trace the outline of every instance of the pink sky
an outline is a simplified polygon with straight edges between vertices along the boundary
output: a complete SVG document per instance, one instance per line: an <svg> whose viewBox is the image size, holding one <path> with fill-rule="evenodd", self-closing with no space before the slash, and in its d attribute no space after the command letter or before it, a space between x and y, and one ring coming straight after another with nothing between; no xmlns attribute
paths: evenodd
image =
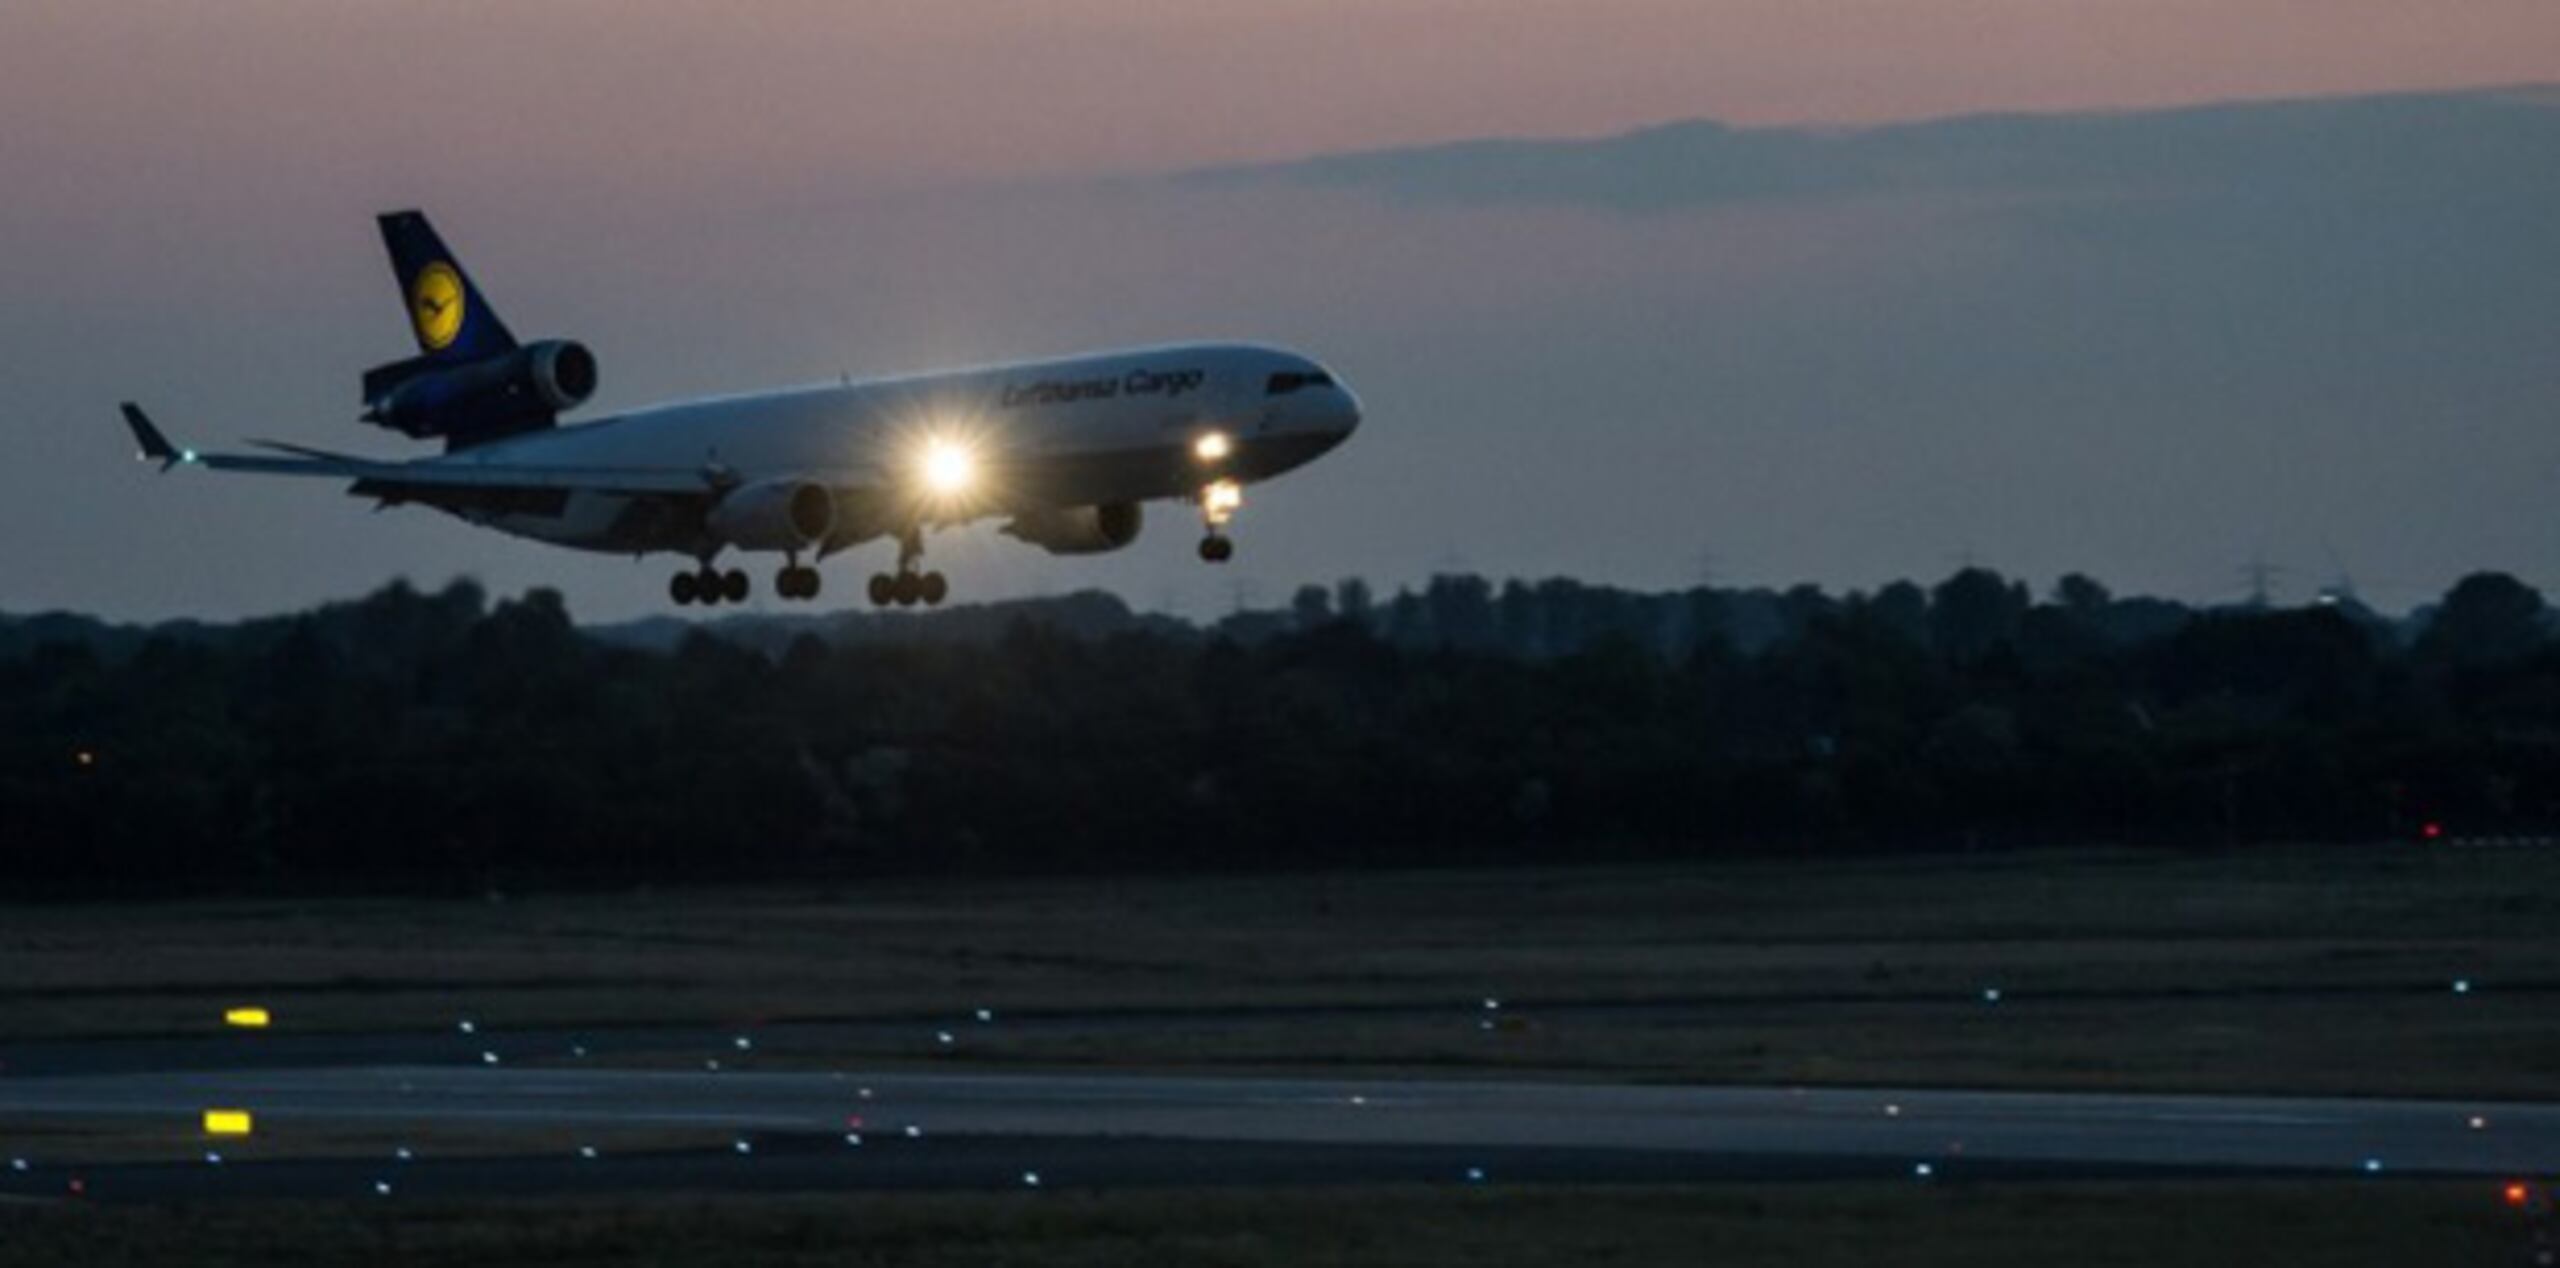
<svg viewBox="0 0 2560 1268"><path fill-rule="evenodd" d="M867 189L1098 169L1137 170L1496 134L1572 135L1699 115L1741 122L1867 121L1994 109L2053 109L2560 79L2560 4L2545 0L1940 0L1157 0L762 0L732 5L656 0L414 4L351 0L24 0L0 12L0 173L42 189L85 184L101 195L140 164L195 180L294 182L322 166L380 189L405 165L442 164L443 179L516 181L538 173L598 192L790 184L795 170L858 175Z"/></svg>
<svg viewBox="0 0 2560 1268"><path fill-rule="evenodd" d="M1785 124L2560 81L2560 0L1313 0L739 0L401 0L8 0L0 5L0 368L12 391L0 488L0 604L153 615L275 610L368 588L394 572L569 585L583 615L617 617L663 607L658 565L571 558L419 514L364 516L334 489L150 477L125 462L111 404L138 396L204 444L253 435L397 453L353 420L356 372L406 346L370 215L394 205L430 207L522 333L586 338L606 364L599 410L677 395L1210 334L1302 345L1359 383L1377 421L1320 476L1257 492L1254 544L1234 568L1203 578L1174 515L1125 555L1070 561L963 536L948 558L976 596L1098 585L1205 615L1253 582L1273 601L1299 582L1361 572L1393 585L1465 556L1491 572L1679 584L1709 542L1727 574L1780 582L1934 575L1960 549L2048 575L2068 566L2174 591L2258 548L2305 568L2334 545L2367 583L2437 588L2474 565L2548 576L2549 315L2530 269L2458 251L2294 257L2231 228L2252 292L2142 236L2090 255L1920 201L1647 218L1539 207L1441 211L1327 191L1042 184L1055 175L1130 173L1492 135L1584 136L1682 117ZM2348 425L2370 432L2366 457L2308 481L2300 456ZM2440 435L2392 430L2405 419L2471 419L2470 464L2431 463ZM2368 283L2406 303L2292 303L2303 285L2335 298ZM1544 517L1518 511L1527 472L1552 481ZM2549 239L2495 235L2504 212L2481 227L2522 259ZM2121 342L2164 368L2123 374ZM2015 316L2067 303L2076 325ZM2262 507L2264 482L2298 494Z"/></svg>

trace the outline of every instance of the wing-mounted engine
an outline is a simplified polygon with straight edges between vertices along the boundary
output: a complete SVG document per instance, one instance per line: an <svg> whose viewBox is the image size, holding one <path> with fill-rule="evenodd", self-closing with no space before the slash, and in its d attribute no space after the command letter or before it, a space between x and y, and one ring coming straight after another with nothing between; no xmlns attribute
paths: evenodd
<svg viewBox="0 0 2560 1268"><path fill-rule="evenodd" d="M545 340L482 359L459 363L431 354L375 367L364 375L365 420L416 437L443 437L453 448L555 425L558 414L587 400L598 384L598 363L586 346L570 340Z"/></svg>
<svg viewBox="0 0 2560 1268"><path fill-rule="evenodd" d="M1127 546L1137 538L1142 528L1142 508L1134 501L1031 511L1018 516L1003 527L1003 532L1058 555L1081 555L1105 553Z"/></svg>
<svg viewBox="0 0 2560 1268"><path fill-rule="evenodd" d="M713 535L738 549L768 551L799 551L826 541L837 525L836 499L826 487L805 481L777 480L755 483L732 490L711 508L704 522Z"/></svg>

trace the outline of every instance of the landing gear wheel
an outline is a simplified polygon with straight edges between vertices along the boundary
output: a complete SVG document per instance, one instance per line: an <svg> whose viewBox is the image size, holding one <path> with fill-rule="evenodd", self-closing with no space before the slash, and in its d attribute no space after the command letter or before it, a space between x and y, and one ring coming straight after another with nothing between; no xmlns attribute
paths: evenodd
<svg viewBox="0 0 2560 1268"><path fill-rule="evenodd" d="M742 569L731 569L721 579L721 588L724 599L732 604L745 601L750 593L750 582L747 574Z"/></svg>
<svg viewBox="0 0 2560 1268"><path fill-rule="evenodd" d="M1210 563L1224 563L1232 557L1234 549L1232 540L1223 536L1213 535L1203 539L1199 546L1200 559Z"/></svg>
<svg viewBox="0 0 2560 1268"><path fill-rule="evenodd" d="M796 566L788 566L778 572L775 581L775 592L782 598L800 600L812 599L818 596L820 588L820 576L816 569Z"/></svg>
<svg viewBox="0 0 2560 1268"><path fill-rule="evenodd" d="M672 577L669 584L669 594L673 602L680 606L689 606L696 602L697 592L694 574L687 572L679 572Z"/></svg>
<svg viewBox="0 0 2560 1268"><path fill-rule="evenodd" d="M898 536L899 553L895 572L874 574L869 583L869 596L874 606L911 606L920 602L929 605L939 605L948 594L948 582L939 572L921 572L918 565L923 551L921 528L912 526ZM809 592L815 594L814 580Z"/></svg>

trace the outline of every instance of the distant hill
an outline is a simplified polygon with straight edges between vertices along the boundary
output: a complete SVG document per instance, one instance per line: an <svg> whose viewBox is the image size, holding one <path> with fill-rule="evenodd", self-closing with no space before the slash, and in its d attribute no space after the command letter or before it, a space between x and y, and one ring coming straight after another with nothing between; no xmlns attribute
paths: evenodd
<svg viewBox="0 0 2560 1268"><path fill-rule="evenodd" d="M1909 581L1837 596L1813 586L1641 592L1559 578L1532 582L1452 574L1378 598L1360 581L1302 587L1285 607L1241 610L1204 625L1171 615L1135 611L1120 596L1097 590L918 611L843 611L801 614L749 613L697 620L669 615L579 626L584 634L611 647L669 655L691 638L706 637L777 659L804 637L835 647L926 644L987 645L1021 625L1087 642L1137 634L1181 643L1217 637L1249 646L1337 620L1351 620L1391 645L1423 649L1439 647L1540 659L1571 655L1606 642L1624 643L1667 657L1685 656L1711 641L1748 656L1795 638L1815 616L1868 606L1919 629L1933 592ZM43 645L77 646L109 661L129 658L155 638L186 644L265 648L302 625L329 632L348 653L370 659L421 640L413 614L422 596L403 580L362 599L336 602L308 611L223 624L186 620L149 624L114 623L74 613L0 614L0 658L22 658ZM2122 646L2164 636L2206 611L2168 599L2111 596L2097 587L2080 612L2109 641ZM2326 596L2317 602L2388 642L2407 642L2427 628L2434 604L2394 619L2347 597ZM489 598L475 582L457 579L431 598L443 624L467 623L488 613ZM2034 601L2022 585L1976 569L1959 574L2002 591L2004 603L2022 611Z"/></svg>

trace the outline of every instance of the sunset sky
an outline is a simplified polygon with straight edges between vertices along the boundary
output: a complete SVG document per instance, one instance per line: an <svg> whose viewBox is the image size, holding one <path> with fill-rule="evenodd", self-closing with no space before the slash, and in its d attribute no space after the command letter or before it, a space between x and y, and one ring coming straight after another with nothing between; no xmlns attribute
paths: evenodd
<svg viewBox="0 0 2560 1268"><path fill-rule="evenodd" d="M199 444L255 434L390 455L407 451L354 419L357 372L407 351L369 216L392 206L429 208L519 333L579 336L603 359L605 409L677 395L1162 339L1237 336L1294 344L1345 369L1372 415L1352 447L1256 498L1233 572L1203 572L1177 506L1125 558L1053 561L979 534L942 557L963 597L1103 586L1196 616L1356 572L1393 587L1444 567L1676 586L1711 558L1726 581L1863 585L1976 557L2044 581L2062 568L2208 599L2255 553L2294 567L2300 588L2347 571L2402 606L2483 565L2560 584L2560 371L2560 207L2551 204L2560 130L2428 113L2288 122L2313 146L2370 134L2377 155L2431 162L2468 135L2496 138L2426 171L2461 196L2406 204L2345 156L2284 187L2317 226L2271 221L2245 167L2160 177L2198 141L2093 132L2093 162L2134 164L2197 200L2172 219L2017 210L2018 190L1890 180L1838 195L1717 202L1672 189L1630 211L1624 181L1720 158L1716 148L1616 153L1618 202L1590 190L1454 194L1411 173L1281 169L1235 184L1183 173L1496 137L1580 143L1681 119L1787 129L1815 165L1844 159L1836 131L1987 112L2091 111L2501 86L2498 102L2559 119L2560 33L2552 0L1559 0L844 2L394 4L347 0L6 0L0 22L0 611L69 607L134 618L252 613L469 571L501 590L556 583L592 619L654 610L668 565L562 555L414 511L378 517L324 487L144 474L127 463L112 405L134 394ZM2416 455L2466 452L2487 470L2409 472ZM852 597L869 563L836 565L830 601ZM2034 196L2084 201L2100 181Z"/></svg>

